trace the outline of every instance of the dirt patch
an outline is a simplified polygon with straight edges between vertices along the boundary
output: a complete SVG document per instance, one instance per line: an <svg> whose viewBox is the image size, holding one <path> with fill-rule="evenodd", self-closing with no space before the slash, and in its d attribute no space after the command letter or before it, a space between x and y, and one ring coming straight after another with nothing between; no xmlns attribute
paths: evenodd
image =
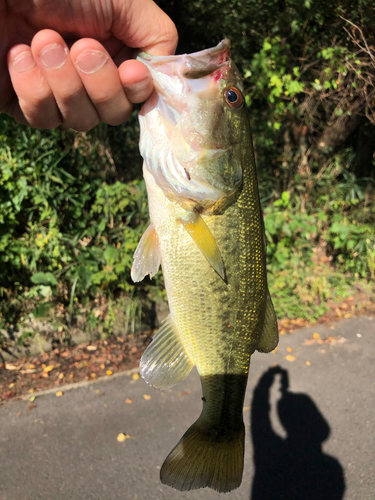
<svg viewBox="0 0 375 500"><path fill-rule="evenodd" d="M16 399L26 394L32 397L32 393L53 388L58 392L60 386L85 380L94 380L102 376L110 376L118 372L129 370L138 366L140 357L151 340L153 332L148 331L136 336L130 335L125 339L113 336L107 340L100 340L90 343L84 343L72 348L59 348L52 351L34 356L21 358L0 365L0 405L9 399Z"/></svg>

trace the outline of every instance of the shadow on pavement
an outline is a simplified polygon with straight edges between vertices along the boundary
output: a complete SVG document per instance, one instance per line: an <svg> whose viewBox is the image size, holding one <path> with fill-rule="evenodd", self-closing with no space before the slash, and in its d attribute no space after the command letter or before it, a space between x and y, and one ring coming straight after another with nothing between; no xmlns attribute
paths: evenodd
<svg viewBox="0 0 375 500"><path fill-rule="evenodd" d="M274 367L264 373L254 391L251 415L251 431L253 443L255 472L250 500L342 500L345 489L344 471L338 460L322 452L322 443L329 437L330 427L312 399L306 394L290 392L288 372L280 367ZM277 411L279 419L287 434L284 438L275 433L272 427L270 413L271 409L270 398L271 388L278 374L281 378L281 397L277 404Z"/></svg>

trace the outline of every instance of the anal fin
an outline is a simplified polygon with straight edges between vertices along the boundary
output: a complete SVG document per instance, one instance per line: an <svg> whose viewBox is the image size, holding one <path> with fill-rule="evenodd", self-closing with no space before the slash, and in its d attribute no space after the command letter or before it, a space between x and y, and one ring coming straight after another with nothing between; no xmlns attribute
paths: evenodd
<svg viewBox="0 0 375 500"><path fill-rule="evenodd" d="M277 319L276 315L269 292L267 291L267 299L266 310L262 333L261 334L257 349L260 352L266 353L270 352L276 348L279 340Z"/></svg>
<svg viewBox="0 0 375 500"><path fill-rule="evenodd" d="M223 280L226 282L224 265L222 257L216 241L209 228L203 219L198 213L193 212L188 214L188 216L180 220L180 221L198 247L201 252L212 267Z"/></svg>
<svg viewBox="0 0 375 500"><path fill-rule="evenodd" d="M177 331L169 314L156 333L151 343L147 348L142 356L140 364L140 373L147 383L159 389L166 389L178 383L186 378L194 365L188 356L182 344Z"/></svg>
<svg viewBox="0 0 375 500"><path fill-rule="evenodd" d="M131 271L131 277L134 282L142 281L145 276L149 275L151 278L157 273L161 263L161 255L158 243L157 235L153 224L150 224L141 238L133 257L134 259Z"/></svg>

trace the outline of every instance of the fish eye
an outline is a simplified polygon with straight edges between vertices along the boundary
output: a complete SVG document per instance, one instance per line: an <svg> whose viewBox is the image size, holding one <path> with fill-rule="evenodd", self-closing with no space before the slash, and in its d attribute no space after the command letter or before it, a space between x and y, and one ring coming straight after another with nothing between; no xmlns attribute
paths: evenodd
<svg viewBox="0 0 375 500"><path fill-rule="evenodd" d="M237 109L242 106L244 100L241 91L235 87L227 87L224 92L224 96L228 105L232 108L237 108Z"/></svg>

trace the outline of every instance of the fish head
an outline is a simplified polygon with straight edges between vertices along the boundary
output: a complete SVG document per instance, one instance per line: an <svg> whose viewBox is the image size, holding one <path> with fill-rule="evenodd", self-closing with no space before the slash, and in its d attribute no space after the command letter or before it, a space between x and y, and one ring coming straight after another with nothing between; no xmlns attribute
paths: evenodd
<svg viewBox="0 0 375 500"><path fill-rule="evenodd" d="M157 184L167 193L182 200L189 200L204 209L209 208L223 198L231 196L241 185L244 157L246 152L244 147L246 134L250 134L241 78L236 66L230 58L230 40L224 40L217 47L188 55L168 56L169 57L140 55L139 59L147 65L153 78L155 90L151 98L146 102L140 114L141 132L140 148L147 168L153 175Z"/></svg>

